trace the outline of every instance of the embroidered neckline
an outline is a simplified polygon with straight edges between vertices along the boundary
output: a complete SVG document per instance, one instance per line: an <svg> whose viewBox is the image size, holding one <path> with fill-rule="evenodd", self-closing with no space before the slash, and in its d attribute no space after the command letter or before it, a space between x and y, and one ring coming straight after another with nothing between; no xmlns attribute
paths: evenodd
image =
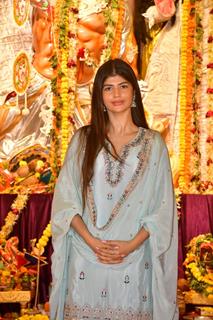
<svg viewBox="0 0 213 320"><path fill-rule="evenodd" d="M94 199L93 186L92 181L88 187L88 206L90 217L95 228L99 230L106 230L111 224L114 219L118 214L123 204L127 199L143 175L147 166L147 165L151 151L152 144L154 136L154 132L153 131L142 128L143 134L143 138L141 142L141 147L138 156L139 161L135 171L132 177L123 192L120 198L115 205L107 222L104 226L98 228L96 224L97 218L97 211Z"/></svg>
<svg viewBox="0 0 213 320"><path fill-rule="evenodd" d="M129 154L130 148L137 146L141 141L144 135L144 131L143 128L139 127L136 136L123 146L121 150L122 150L120 157L121 161L114 159L104 148L103 153L104 158L105 176L106 182L112 187L114 187L120 182L122 177L124 173L124 171L126 160Z"/></svg>

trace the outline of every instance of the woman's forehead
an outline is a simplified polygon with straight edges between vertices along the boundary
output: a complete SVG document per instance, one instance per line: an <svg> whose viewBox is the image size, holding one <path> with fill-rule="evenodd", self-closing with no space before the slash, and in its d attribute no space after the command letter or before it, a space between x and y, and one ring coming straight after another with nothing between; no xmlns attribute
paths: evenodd
<svg viewBox="0 0 213 320"><path fill-rule="evenodd" d="M114 84L126 82L130 82L128 81L123 77L119 75L113 75L108 77L107 77L104 82L104 85L109 84Z"/></svg>

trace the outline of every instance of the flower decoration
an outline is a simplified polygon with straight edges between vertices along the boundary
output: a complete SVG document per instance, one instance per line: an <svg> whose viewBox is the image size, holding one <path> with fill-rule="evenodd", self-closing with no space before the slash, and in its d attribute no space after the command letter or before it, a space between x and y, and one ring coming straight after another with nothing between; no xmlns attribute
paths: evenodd
<svg viewBox="0 0 213 320"><path fill-rule="evenodd" d="M54 107L53 114L53 128L51 134L51 166L53 174L53 179L57 178L60 168L63 163L70 138L76 129L73 117L76 103L78 103L76 98L77 90L77 62L84 63L94 68L94 73L97 68L111 57L112 49L115 43L114 55L120 47L121 37L121 30L124 12L124 0L120 1L118 6L118 0L107 1L103 7L103 13L105 20L105 26L106 26L103 50L102 50L99 63L92 57L87 49L83 47L77 48L78 41L77 37L78 25L79 0L70 0L66 1L57 0L55 5L54 24L55 55L51 59L53 68L57 70L57 77L52 80L52 91L54 95L53 102Z"/></svg>
<svg viewBox="0 0 213 320"><path fill-rule="evenodd" d="M46 315L39 314L33 315L27 315L27 314L22 316L16 319L19 320L47 320L50 318Z"/></svg>
<svg viewBox="0 0 213 320"><path fill-rule="evenodd" d="M2 240L7 238L12 231L14 226L20 215L20 214L26 205L26 204L28 200L28 194L26 193L20 193L14 201L12 205L11 204L11 209L7 215L5 219L5 223L2 227L0 233L0 239Z"/></svg>
<svg viewBox="0 0 213 320"><path fill-rule="evenodd" d="M188 186L189 180L189 162L190 150L189 146L191 133L190 134L191 120L191 102L192 92L187 85L188 82L193 83L193 73L192 68L193 68L192 45L192 37L194 30L194 15L190 15L191 10L193 5L189 0L183 2L182 21L181 48L181 61L180 63L181 67L180 90L180 120L179 149L180 154L179 161L179 170L180 174L179 181L179 187L182 192L186 192ZM192 86L189 87L192 88Z"/></svg>
<svg viewBox="0 0 213 320"><path fill-rule="evenodd" d="M202 234L192 239L187 247L188 247L188 251L185 260L183 264L186 270L185 272L191 289L192 289L207 296L213 296L213 237L211 233L206 234Z"/></svg>
<svg viewBox="0 0 213 320"><path fill-rule="evenodd" d="M49 222L48 224L44 231L43 232L42 236L41 236L36 245L33 249L33 253L37 255L37 256L41 256L43 254L44 250L44 249L46 246L51 236L51 226Z"/></svg>
<svg viewBox="0 0 213 320"><path fill-rule="evenodd" d="M211 116L213 103L213 84L212 80L213 64L212 46L213 22L211 15L209 6L204 6L202 1L187 0L183 2L181 19L182 21L180 66L179 121L179 188L181 192L188 193L203 193L208 194L213 192L213 186L211 179L213 172L212 156L213 152L212 138L213 134L212 128L213 126L213 121Z"/></svg>

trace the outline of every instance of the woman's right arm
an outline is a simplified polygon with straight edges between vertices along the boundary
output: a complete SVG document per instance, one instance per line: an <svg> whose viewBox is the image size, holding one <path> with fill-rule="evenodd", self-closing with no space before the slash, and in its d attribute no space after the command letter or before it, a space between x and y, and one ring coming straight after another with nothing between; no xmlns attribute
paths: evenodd
<svg viewBox="0 0 213 320"><path fill-rule="evenodd" d="M112 244L100 239L94 237L89 231L86 225L80 215L76 214L73 218L71 222L71 227L74 231L78 233L79 235L85 242L93 251L97 256L98 258L99 254L99 250L100 251L105 253L105 257L107 257L107 263L109 264L113 264L120 263L123 261L123 257L119 254L117 245Z"/></svg>
<svg viewBox="0 0 213 320"><path fill-rule="evenodd" d="M83 220L79 214L78 214L74 216L71 222L71 228L80 235L80 236L85 242L86 243L91 247L93 242L94 238L90 232L89 231L86 225Z"/></svg>

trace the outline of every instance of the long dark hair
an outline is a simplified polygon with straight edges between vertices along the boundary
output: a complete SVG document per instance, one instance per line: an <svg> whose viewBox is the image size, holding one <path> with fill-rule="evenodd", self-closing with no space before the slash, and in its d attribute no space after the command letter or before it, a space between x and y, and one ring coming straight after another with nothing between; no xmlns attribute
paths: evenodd
<svg viewBox="0 0 213 320"><path fill-rule="evenodd" d="M82 166L82 191L83 205L85 205L87 194L87 187L93 175L95 159L102 148L104 148L111 153L106 143L106 139L110 142L107 136L107 128L109 120L107 112L104 111L103 94L103 87L104 83L108 77L118 75L122 77L132 85L135 96L136 107L132 108L131 109L133 123L138 127L148 128L145 116L140 90L137 79L133 70L129 64L120 59L114 59L108 61L101 65L96 74L93 86L91 104L91 118L90 125L81 128L81 140L80 144L85 150Z"/></svg>

